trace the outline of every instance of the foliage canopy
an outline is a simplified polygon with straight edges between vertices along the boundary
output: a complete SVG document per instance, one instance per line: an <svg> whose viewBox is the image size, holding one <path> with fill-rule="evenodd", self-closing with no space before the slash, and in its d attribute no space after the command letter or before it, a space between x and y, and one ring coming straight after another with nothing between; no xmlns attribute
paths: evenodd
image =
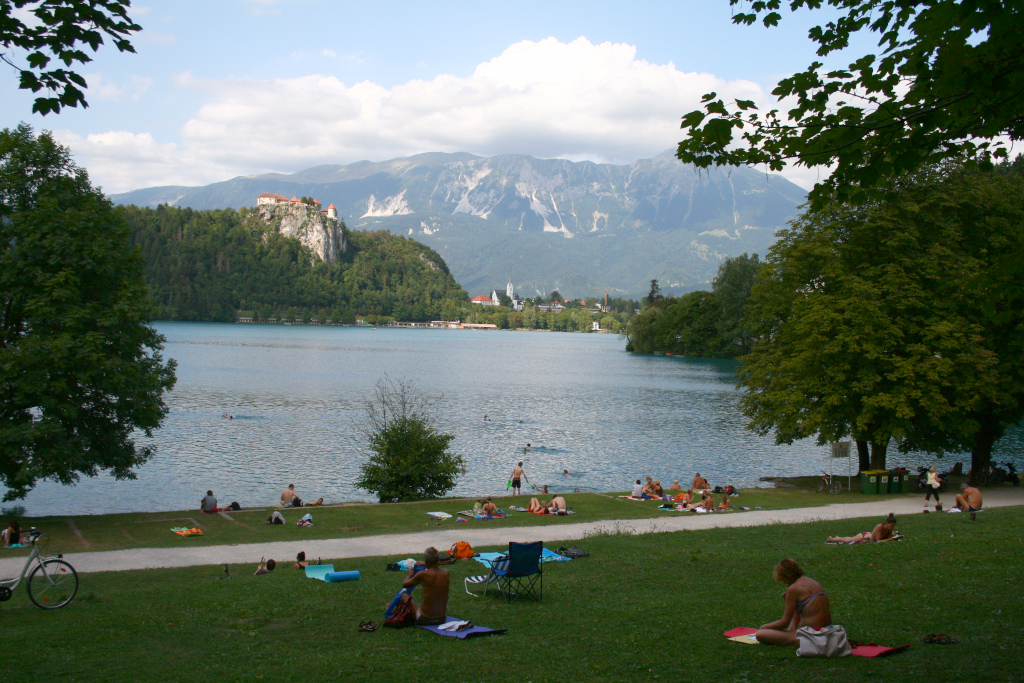
<svg viewBox="0 0 1024 683"><path fill-rule="evenodd" d="M360 477L354 485L377 495L379 502L393 502L440 497L454 487L463 462L462 456L448 451L454 435L440 431L436 426L435 402L419 394L412 383L384 378L375 385L374 397L366 403L366 421L363 431L371 457L362 465Z"/></svg>
<svg viewBox="0 0 1024 683"><path fill-rule="evenodd" d="M107 469L117 478L134 478L133 469L153 455L151 447L136 448L134 431L150 436L167 413L162 394L174 386L174 360L164 362L160 353L164 339L148 325L153 310L147 300L140 253L129 244L129 230L120 211L91 186L85 171L73 163L68 152L45 133L36 137L27 125L0 132L0 405L0 480L8 489L5 500L21 498L42 478L69 484Z"/></svg>
<svg viewBox="0 0 1024 683"><path fill-rule="evenodd" d="M86 45L95 53L107 35L120 52L136 52L127 37L141 29L127 14L131 2L125 0L0 0L0 59L17 70L20 76L19 87L37 93L43 89L53 95L36 97L32 111L44 115L50 112L59 113L62 107L88 107L83 91L88 86L84 77L68 67L89 62L93 59L83 50ZM34 20L26 24L16 16L16 11L32 14ZM24 64L19 66L13 51L25 51ZM48 68L53 61L63 62L64 67Z"/></svg>
<svg viewBox="0 0 1024 683"><path fill-rule="evenodd" d="M757 340L741 364L740 385L747 390L741 404L752 429L762 434L773 433L780 444L815 435L822 443L850 436L871 445L870 466L884 468L886 449L894 436L902 448L971 449L976 469L987 464L994 438L1024 415L1024 292L1016 281L1024 250L1024 180L1016 176L996 176L947 167L923 172L870 203L855 208L837 202L795 221L771 250L752 293L747 314Z"/></svg>
<svg viewBox="0 0 1024 683"><path fill-rule="evenodd" d="M703 109L686 113L681 123L688 137L679 144L677 156L703 169L715 165L766 164L770 169L779 171L789 162L808 167L835 168L831 176L817 185L810 196L815 211L831 200L866 202L865 190L945 159L1007 157L1008 140L1024 140L1024 6L1017 0L969 1L951 0L826 0L843 13L837 20L809 30L821 57L846 48L852 35L864 31L878 34L880 55L863 55L844 68L826 72L816 60L803 71L781 80L771 94L785 102L793 102L788 112L760 112L752 100L737 100L729 106L713 92L703 96ZM766 27L779 23L782 0L750 1L750 12L734 14L733 23L749 25L760 19ZM821 9L822 0L789 0L790 9ZM744 0L729 0L734 7Z"/></svg>

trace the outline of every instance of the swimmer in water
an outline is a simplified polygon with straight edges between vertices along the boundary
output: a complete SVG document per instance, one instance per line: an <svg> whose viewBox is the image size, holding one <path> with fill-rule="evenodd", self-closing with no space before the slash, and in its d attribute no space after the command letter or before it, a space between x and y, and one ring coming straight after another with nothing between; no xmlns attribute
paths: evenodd
<svg viewBox="0 0 1024 683"><path fill-rule="evenodd" d="M532 448L531 444L528 441L526 448L526 450L531 450Z"/></svg>
<svg viewBox="0 0 1024 683"><path fill-rule="evenodd" d="M485 422L488 421L488 416L485 414L483 418L483 419Z"/></svg>
<svg viewBox="0 0 1024 683"><path fill-rule="evenodd" d="M568 476L568 472L567 469L563 469L563 476Z"/></svg>

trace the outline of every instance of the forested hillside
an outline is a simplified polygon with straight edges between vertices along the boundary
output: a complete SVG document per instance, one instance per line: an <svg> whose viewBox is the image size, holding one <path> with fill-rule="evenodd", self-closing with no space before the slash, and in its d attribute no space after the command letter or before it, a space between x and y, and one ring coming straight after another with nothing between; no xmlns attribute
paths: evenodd
<svg viewBox="0 0 1024 683"><path fill-rule="evenodd" d="M393 233L349 231L342 226L347 247L334 264L321 261L297 239L280 235L275 228L255 218L254 211L180 209L161 205L154 209L129 206L123 209L133 232L133 243L141 247L145 261L145 278L161 319L205 321L235 321L238 311L252 311L256 317L354 322L357 316L389 316L397 319L417 321L458 317L458 311L468 303L468 296L455 281L441 257L427 246Z"/></svg>

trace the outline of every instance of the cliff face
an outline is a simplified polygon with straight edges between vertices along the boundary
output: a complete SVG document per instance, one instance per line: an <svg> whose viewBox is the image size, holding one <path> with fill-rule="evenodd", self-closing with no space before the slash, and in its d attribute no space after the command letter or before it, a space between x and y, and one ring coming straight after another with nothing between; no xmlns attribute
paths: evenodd
<svg viewBox="0 0 1024 683"><path fill-rule="evenodd" d="M347 243L344 224L334 219L326 217L314 208L303 204L291 205L265 205L257 207L252 214L255 220L269 226L276 226L277 231L284 236L298 238L301 243L312 251L321 261L332 263L337 261L339 255L347 251Z"/></svg>

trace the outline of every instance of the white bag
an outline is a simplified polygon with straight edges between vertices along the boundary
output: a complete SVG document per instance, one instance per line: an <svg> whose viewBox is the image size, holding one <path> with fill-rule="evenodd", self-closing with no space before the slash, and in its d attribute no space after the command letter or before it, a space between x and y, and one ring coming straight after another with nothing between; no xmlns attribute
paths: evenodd
<svg viewBox="0 0 1024 683"><path fill-rule="evenodd" d="M797 652L797 657L840 657L849 656L852 652L852 648L849 643L845 629L841 626L832 625L824 628L803 627L797 628L796 635L799 644Z"/></svg>

